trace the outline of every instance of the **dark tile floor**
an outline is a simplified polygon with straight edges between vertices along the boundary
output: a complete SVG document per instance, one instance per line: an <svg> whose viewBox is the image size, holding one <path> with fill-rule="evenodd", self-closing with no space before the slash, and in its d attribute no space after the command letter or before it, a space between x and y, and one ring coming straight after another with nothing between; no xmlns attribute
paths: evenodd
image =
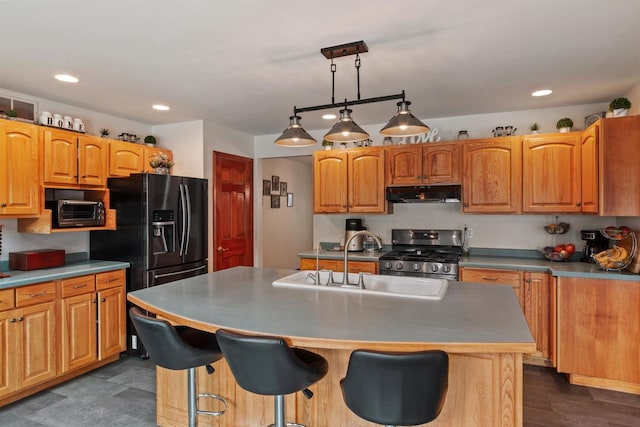
<svg viewBox="0 0 640 427"><path fill-rule="evenodd" d="M123 356L120 361L0 409L0 427L50 427L155 426L155 369L152 363L135 358ZM635 427L640 426L640 396L570 385L564 376L551 369L532 366L524 366L524 427Z"/></svg>

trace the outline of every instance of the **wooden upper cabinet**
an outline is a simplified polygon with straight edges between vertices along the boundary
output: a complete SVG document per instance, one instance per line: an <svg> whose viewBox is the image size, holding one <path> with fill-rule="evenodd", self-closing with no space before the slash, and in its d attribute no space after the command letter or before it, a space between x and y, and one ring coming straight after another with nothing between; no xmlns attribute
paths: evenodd
<svg viewBox="0 0 640 427"><path fill-rule="evenodd" d="M313 152L313 184L314 192L313 196L314 208L314 213L336 213L347 212L347 152L343 150L326 150Z"/></svg>
<svg viewBox="0 0 640 427"><path fill-rule="evenodd" d="M527 135L523 137L523 212L534 213L549 213L564 212L573 213L581 211L581 155L580 132L560 133L538 135Z"/></svg>
<svg viewBox="0 0 640 427"><path fill-rule="evenodd" d="M472 140L463 143L463 213L521 213L522 154L520 141L519 137L503 137L490 139Z"/></svg>
<svg viewBox="0 0 640 427"><path fill-rule="evenodd" d="M106 143L96 137L85 135L80 135L68 131L45 128L42 132L42 140L44 156L44 185L86 185L103 187L106 185L107 153Z"/></svg>
<svg viewBox="0 0 640 427"><path fill-rule="evenodd" d="M599 122L591 126L582 133L581 144L581 209L583 213L598 213L599 209L599 197L598 193L599 185L599 129L600 127Z"/></svg>
<svg viewBox="0 0 640 427"><path fill-rule="evenodd" d="M348 200L348 212L376 213L384 213L386 204L385 197L384 168L384 151L382 147L375 147L373 148L354 149L349 151L347 156L348 162L347 170L348 180L348 188L347 192Z"/></svg>
<svg viewBox="0 0 640 427"><path fill-rule="evenodd" d="M599 216L640 216L640 116L628 116L630 117L608 118L600 119L599 145L600 163L599 178L599 201L600 205Z"/></svg>
<svg viewBox="0 0 640 427"><path fill-rule="evenodd" d="M37 215L39 211L39 181L37 127L33 125L11 121L0 120L0 216L22 216Z"/></svg>
<svg viewBox="0 0 640 427"><path fill-rule="evenodd" d="M144 167L143 172L153 172L154 169L151 167L150 162L151 157L158 153L162 153L166 155L169 160L173 161L172 150L155 147L150 147L148 146L144 148Z"/></svg>
<svg viewBox="0 0 640 427"><path fill-rule="evenodd" d="M458 143L431 143L429 144L414 144L399 146L385 146L386 168L386 182L388 186L436 184L460 184L460 147Z"/></svg>
<svg viewBox="0 0 640 427"><path fill-rule="evenodd" d="M329 150L317 151L313 153L314 187L314 213L340 213L351 212L374 213L384 213L386 208L384 178L384 147L365 148L344 150Z"/></svg>
<svg viewBox="0 0 640 427"><path fill-rule="evenodd" d="M109 176L128 176L133 173L141 173L144 169L144 151L145 147L141 145L123 141L109 140Z"/></svg>

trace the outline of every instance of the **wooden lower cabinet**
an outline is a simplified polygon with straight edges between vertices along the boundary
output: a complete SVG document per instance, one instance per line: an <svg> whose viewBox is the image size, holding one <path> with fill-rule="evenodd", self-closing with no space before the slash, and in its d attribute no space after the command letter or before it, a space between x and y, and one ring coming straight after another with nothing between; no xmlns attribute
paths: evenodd
<svg viewBox="0 0 640 427"><path fill-rule="evenodd" d="M348 261L348 271L352 273L358 273L362 272L365 273L378 274L379 272L378 263L371 261ZM318 264L318 270L331 270L335 272L344 272L344 260L335 260L319 259ZM311 258L300 258L300 270L316 270L316 260Z"/></svg>
<svg viewBox="0 0 640 427"><path fill-rule="evenodd" d="M55 311L55 282L47 282L42 284L21 287L21 297L14 300L16 308L0 312L0 399L23 388L27 388L49 380L56 375Z"/></svg>
<svg viewBox="0 0 640 427"><path fill-rule="evenodd" d="M522 426L522 370L520 354L506 353L456 353L449 351L450 362L448 391L441 415L427 426ZM358 417L347 408L343 400L339 382L345 376L351 349L307 348L326 358L330 367L327 376L309 388L314 394L313 399L307 399L300 393L287 395L285 399L286 421L301 423L310 427L334 427L338 426L367 427L376 425ZM215 373L208 376L204 368L197 368L198 393L218 393L228 400L229 409L221 417L198 416L198 426L250 427L267 425L274 422L273 397L253 394L241 389L236 383L224 359L214 364ZM183 426L187 424L187 402L186 371L173 371L158 367L156 372L157 396L157 423L161 426ZM220 407L202 398L199 403L201 409L216 410Z"/></svg>
<svg viewBox="0 0 640 427"><path fill-rule="evenodd" d="M125 270L116 270L92 275L81 276L8 289L0 290L0 407L118 359L120 352L126 349L126 337Z"/></svg>
<svg viewBox="0 0 640 427"><path fill-rule="evenodd" d="M547 366L551 366L553 358L553 345L551 299L551 281L548 273L476 268L460 268L460 281L485 284L509 285L513 287L517 299L522 309L531 333L536 343L536 352L523 355L523 359L525 363Z"/></svg>
<svg viewBox="0 0 640 427"><path fill-rule="evenodd" d="M606 280L587 278L559 277L557 281L557 371L569 374L569 381L574 384L583 385L640 394L640 281Z"/></svg>

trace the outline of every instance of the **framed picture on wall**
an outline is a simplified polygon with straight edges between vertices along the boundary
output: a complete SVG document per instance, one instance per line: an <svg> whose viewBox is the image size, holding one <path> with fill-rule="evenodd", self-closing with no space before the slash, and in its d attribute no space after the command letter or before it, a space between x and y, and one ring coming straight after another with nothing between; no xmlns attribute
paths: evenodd
<svg viewBox="0 0 640 427"><path fill-rule="evenodd" d="M269 180L263 180L263 193L262 191L263 196L267 196L271 194L271 181Z"/></svg>
<svg viewBox="0 0 640 427"><path fill-rule="evenodd" d="M271 208L280 208L280 195L271 195Z"/></svg>
<svg viewBox="0 0 640 427"><path fill-rule="evenodd" d="M279 176L272 176L271 179L271 188L272 192L276 194L280 194L280 183Z"/></svg>
<svg viewBox="0 0 640 427"><path fill-rule="evenodd" d="M293 193L287 193L287 207L293 207Z"/></svg>
<svg viewBox="0 0 640 427"><path fill-rule="evenodd" d="M280 185L280 195L285 196L287 195L287 183L285 182L281 182Z"/></svg>

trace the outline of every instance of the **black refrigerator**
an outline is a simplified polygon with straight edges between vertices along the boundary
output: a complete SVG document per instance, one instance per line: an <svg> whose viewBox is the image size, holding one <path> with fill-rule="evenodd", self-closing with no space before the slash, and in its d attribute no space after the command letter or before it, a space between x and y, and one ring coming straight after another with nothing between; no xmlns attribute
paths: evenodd
<svg viewBox="0 0 640 427"><path fill-rule="evenodd" d="M207 273L208 269L207 193L207 179L143 173L119 178L108 178L108 186L110 193L110 207L116 210L117 229L113 231L91 231L90 236L90 253L92 259L127 261L132 265L127 271L127 292L137 290ZM137 335L127 314L127 353L145 357L146 351L138 340Z"/></svg>

